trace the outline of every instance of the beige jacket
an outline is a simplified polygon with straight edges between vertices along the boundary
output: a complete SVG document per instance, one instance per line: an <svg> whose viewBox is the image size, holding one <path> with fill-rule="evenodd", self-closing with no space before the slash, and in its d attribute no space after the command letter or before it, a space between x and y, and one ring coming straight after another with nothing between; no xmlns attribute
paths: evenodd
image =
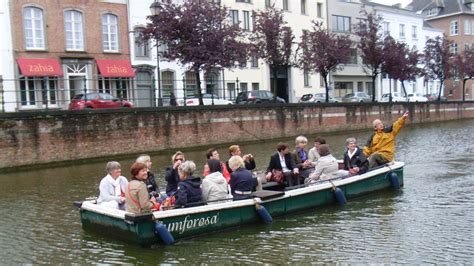
<svg viewBox="0 0 474 266"><path fill-rule="evenodd" d="M143 213L151 212L154 205L154 203L149 199L149 195L145 183L142 181L137 180L133 180L128 183L126 194L126 211L138 214Z"/></svg>

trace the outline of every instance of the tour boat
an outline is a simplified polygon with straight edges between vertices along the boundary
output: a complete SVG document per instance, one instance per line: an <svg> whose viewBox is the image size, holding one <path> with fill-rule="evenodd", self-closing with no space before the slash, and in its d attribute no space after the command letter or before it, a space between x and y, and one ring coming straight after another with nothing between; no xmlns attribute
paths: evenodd
<svg viewBox="0 0 474 266"><path fill-rule="evenodd" d="M262 190L253 193L249 199L234 201L230 200L218 203L193 207L172 209L164 211L156 211L152 213L136 215L128 212L97 205L94 200L86 200L74 203L79 209L83 229L92 231L118 239L144 246L149 246L155 244L170 244L178 240L242 225L260 222L271 222L273 217L331 204L350 204L350 200L359 196L377 191L389 189L399 189L403 184L403 162L393 162L363 174L344 178L339 178L302 185L280 191Z"/></svg>

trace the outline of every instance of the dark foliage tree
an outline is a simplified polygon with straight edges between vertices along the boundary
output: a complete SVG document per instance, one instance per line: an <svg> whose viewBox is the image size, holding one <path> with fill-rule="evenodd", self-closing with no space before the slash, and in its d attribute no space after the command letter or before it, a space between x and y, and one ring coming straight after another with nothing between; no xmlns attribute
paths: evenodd
<svg viewBox="0 0 474 266"><path fill-rule="evenodd" d="M404 83L406 81L415 81L417 77L423 73L422 69L418 65L421 60L421 55L415 50L409 50L407 43L399 42L395 41L392 37L389 36L384 39L383 56L382 72L388 74L392 78L401 82L402 88L406 98L407 92ZM390 94L390 101L392 101L392 97Z"/></svg>
<svg viewBox="0 0 474 266"><path fill-rule="evenodd" d="M250 37L250 41L253 46L253 53L264 60L269 66L274 77L272 87L272 92L276 98L277 93L277 72L279 68L286 68L292 65L292 48L295 38L290 27L286 26L287 22L283 18L282 10L275 9L273 5L272 7L260 11L254 12L254 32Z"/></svg>
<svg viewBox="0 0 474 266"><path fill-rule="evenodd" d="M427 77L432 79L436 79L440 81L440 84L438 96L438 101L440 101L441 97L442 88L445 80L453 77L453 69L451 65L453 61L453 55L450 51L450 46L453 42L443 37L438 36L434 39L428 39L425 46L423 59L424 65L424 70Z"/></svg>
<svg viewBox="0 0 474 266"><path fill-rule="evenodd" d="M463 53L456 55L454 61L455 62L456 76L460 78L463 82L462 89L462 100L465 101L465 85L467 81L467 80L472 79L474 78L474 48L471 48L464 50Z"/></svg>
<svg viewBox="0 0 474 266"><path fill-rule="evenodd" d="M372 82L372 101L375 101L376 97L375 92L375 83L377 76L381 73L381 69L383 61L383 49L382 26L381 24L382 18L374 13L368 13L364 10L360 12L366 19L362 20L355 28L356 35L360 37L360 40L358 46L366 73L371 76Z"/></svg>
<svg viewBox="0 0 474 266"><path fill-rule="evenodd" d="M228 10L219 4L208 1L201 1L187 0L180 4L164 4L159 15L148 17L149 21L145 34L145 38L154 39L161 43L165 43L169 49L162 55L166 58L173 60L177 60L184 65L190 65L190 68L195 74L197 85L197 91L199 99L199 104L203 106L200 77L200 70L209 70L216 66L225 67L235 67L237 62L242 63L246 61L248 52L249 45L243 41L243 33L237 25L231 25L228 21Z"/></svg>
<svg viewBox="0 0 474 266"><path fill-rule="evenodd" d="M312 31L303 33L298 49L298 58L297 63L299 68L312 72L316 72L320 73L324 81L326 92L326 97L325 101L329 103L329 96L328 75L333 72L343 69L343 64L347 63L349 59L352 42L347 35L338 35L327 31L321 22L313 22L313 27Z"/></svg>

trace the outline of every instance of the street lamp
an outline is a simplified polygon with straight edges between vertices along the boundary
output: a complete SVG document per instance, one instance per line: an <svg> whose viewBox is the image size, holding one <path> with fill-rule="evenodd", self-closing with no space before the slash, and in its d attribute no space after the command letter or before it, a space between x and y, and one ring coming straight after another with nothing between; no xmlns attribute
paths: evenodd
<svg viewBox="0 0 474 266"><path fill-rule="evenodd" d="M158 101L158 106L163 106L162 96L161 81L161 76L159 62L160 64L159 49L159 42L160 41L156 40L156 49L157 63L156 70L157 68L157 73ZM150 6L150 11L153 16L158 16L161 12L163 8L161 4L156 0L154 0L154 1Z"/></svg>

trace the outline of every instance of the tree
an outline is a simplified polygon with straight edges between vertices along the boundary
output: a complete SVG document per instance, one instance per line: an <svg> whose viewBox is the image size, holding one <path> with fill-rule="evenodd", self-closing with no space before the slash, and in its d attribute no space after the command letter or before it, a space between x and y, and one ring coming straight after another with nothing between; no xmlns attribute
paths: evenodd
<svg viewBox="0 0 474 266"><path fill-rule="evenodd" d="M444 81L449 78L453 77L453 73L451 65L453 55L450 51L450 47L453 42L445 38L437 36L435 39L428 39L425 46L424 53L424 69L427 77L434 79L438 79L440 82L438 97L438 101L442 100L441 99L441 94Z"/></svg>
<svg viewBox="0 0 474 266"><path fill-rule="evenodd" d="M254 33L250 36L250 40L253 45L253 51L258 57L263 59L269 66L274 78L272 86L272 91L275 98L277 95L277 72L279 68L291 66L292 50L294 36L290 27L286 26L287 23L283 19L282 11L277 9L273 6L261 11L254 12Z"/></svg>
<svg viewBox="0 0 474 266"><path fill-rule="evenodd" d="M147 28L145 32L146 38L150 39L154 39L159 43L165 43L168 47L168 51L164 53L163 57L173 60L177 60L184 65L190 64L190 69L195 72L199 100L199 104L203 106L200 77L200 70L209 70L216 66L225 67L232 67L236 65L236 62L246 62L249 45L243 42L243 34L238 25L230 25L228 22L228 10L219 4L208 1L199 1L187 0L180 4L171 4L163 5L161 14L147 17L151 22L147 24Z"/></svg>
<svg viewBox="0 0 474 266"><path fill-rule="evenodd" d="M410 50L406 43L400 42L395 41L392 37L389 36L384 39L383 53L383 57L382 72L386 73L392 78L401 82L405 97L407 94L404 83L406 81L415 81L418 76L422 74L422 69L418 65L421 59L421 55L415 50ZM392 101L392 97L390 93L389 101Z"/></svg>
<svg viewBox="0 0 474 266"><path fill-rule="evenodd" d="M465 49L462 54L459 54L454 58L456 73L459 78L463 80L462 91L463 96L462 97L462 101L465 101L465 85L467 80L472 79L474 78L474 48L468 48L470 49Z"/></svg>
<svg viewBox="0 0 474 266"><path fill-rule="evenodd" d="M323 24L320 22L313 22L313 28L311 32L306 32L302 35L298 50L299 52L298 63L297 61L298 67L302 69L320 73L324 81L326 92L326 97L325 101L329 103L329 95L328 76L332 70L333 71L343 70L342 64L347 63L349 58L352 42L347 35L339 35L328 32L328 30L323 28Z"/></svg>
<svg viewBox="0 0 474 266"><path fill-rule="evenodd" d="M368 13L365 11L361 11L362 15L366 17L366 19L361 21L356 27L356 35L360 37L360 40L358 44L358 47L361 52L361 56L366 73L371 76L372 82L372 101L375 101L376 96L375 93L375 82L378 75L380 74L383 61L383 43L381 25L382 18L374 13Z"/></svg>

